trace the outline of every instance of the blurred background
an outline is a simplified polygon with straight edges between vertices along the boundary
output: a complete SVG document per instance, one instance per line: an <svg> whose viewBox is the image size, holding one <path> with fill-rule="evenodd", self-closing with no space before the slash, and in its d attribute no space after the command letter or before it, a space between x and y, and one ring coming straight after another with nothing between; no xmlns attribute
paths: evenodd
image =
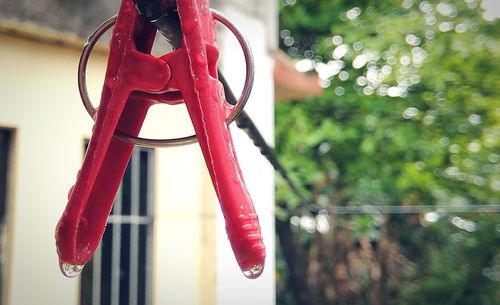
<svg viewBox="0 0 500 305"><path fill-rule="evenodd" d="M427 1L410 0L396 1L306 1L285 0L280 2L280 48L296 59L296 68L304 72L317 74L324 89L320 96L304 99L285 99L276 105L276 147L281 158L311 202L301 202L292 194L283 179L277 179L277 234L278 238L277 283L277 303L289 305L318 304L500 304L500 118L500 2L487 0Z"/></svg>

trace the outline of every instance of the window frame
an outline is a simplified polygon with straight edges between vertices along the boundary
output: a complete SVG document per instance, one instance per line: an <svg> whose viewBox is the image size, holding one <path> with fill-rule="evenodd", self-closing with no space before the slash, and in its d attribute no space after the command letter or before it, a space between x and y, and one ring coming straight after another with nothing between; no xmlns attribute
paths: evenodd
<svg viewBox="0 0 500 305"><path fill-rule="evenodd" d="M154 211L155 149L136 147L133 152L122 181L118 190L103 238L92 259L86 266L81 274L79 305L87 305L109 304L148 305L153 304L153 266ZM128 293L127 297L121 287L123 283ZM124 265L128 258L128 270ZM138 289L131 289L131 287L138 287ZM108 265L105 270L102 268ZM131 253L126 253L128 249Z"/></svg>
<svg viewBox="0 0 500 305"><path fill-rule="evenodd" d="M0 137L2 138L0 141L0 159L4 159L0 165L0 184L4 184L0 188L0 205L5 205L0 212L4 215L0 215L0 222L4 222L0 226L3 226L4 232L0 232L0 243L0 247L5 246L4 254L0 254L5 256L3 259L4 266L0 266L0 304L8 304L10 292L11 274L12 243L13 239L12 236L13 232L12 227L13 193L14 170L15 158L16 136L16 129L4 126L0 126ZM4 136L7 138L5 147L1 144L4 140ZM4 180L1 182L2 176ZM1 167L4 167L3 171Z"/></svg>

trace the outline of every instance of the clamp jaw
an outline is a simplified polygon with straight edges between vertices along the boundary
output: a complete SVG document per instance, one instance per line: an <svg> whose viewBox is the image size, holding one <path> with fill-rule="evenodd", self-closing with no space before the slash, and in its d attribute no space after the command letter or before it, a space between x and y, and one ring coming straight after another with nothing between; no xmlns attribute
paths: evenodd
<svg viewBox="0 0 500 305"><path fill-rule="evenodd" d="M166 1L150 0L151 4L159 4L163 14L172 4L178 12L182 36L180 48L160 57L151 56L151 49L157 29L144 15L140 4L148 1L123 0L113 31L107 68L99 108L93 111L95 123L83 164L76 181L69 193L69 201L56 229L56 244L62 271L69 276L75 276L92 256L102 237L115 195L135 145L117 134L136 137L139 133L149 107L156 103L174 104L184 102L190 117L224 215L228 236L237 261L246 277L255 278L261 274L264 266L265 252L257 216L242 177L233 146L228 125L235 115L236 106L231 105L225 100L223 87L218 78L217 67L218 51L216 46L215 21L208 0L188 0Z"/></svg>

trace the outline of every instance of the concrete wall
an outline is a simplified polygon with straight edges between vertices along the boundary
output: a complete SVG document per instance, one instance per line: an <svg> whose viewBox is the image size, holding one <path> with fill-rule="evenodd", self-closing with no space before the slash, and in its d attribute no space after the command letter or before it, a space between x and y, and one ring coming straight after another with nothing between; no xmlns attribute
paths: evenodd
<svg viewBox="0 0 500 305"><path fill-rule="evenodd" d="M77 50L0 35L0 127L15 128L15 161L13 165L15 179L12 183L9 222L9 254L7 266L8 304L16 305L37 304L77 304L79 280L64 278L59 271L54 239L54 229L67 201L66 194L73 183L83 157L83 140L90 137L92 122L81 105L76 86L76 70L79 54ZM214 196L198 145L157 150L154 255L154 304L203 304L202 299L208 292L215 291L215 281L206 278L215 279L215 213ZM153 107L142 135L173 136L166 128L175 129L175 133L190 132L190 122L182 106ZM106 58L102 55L93 57L88 74L89 86L95 101L97 100Z"/></svg>
<svg viewBox="0 0 500 305"><path fill-rule="evenodd" d="M78 280L69 280L62 277L58 267L57 256L55 250L54 229L66 202L67 191L74 181L83 156L82 147L84 138L90 135L91 120L82 110L78 97L75 81L78 51L6 36L0 36L0 126L15 128L15 162L13 163L14 179L11 190L12 200L9 204L9 233L10 244L7 276L9 304L76 304ZM92 68L89 74L91 80L97 71ZM104 64L104 58L97 58L101 66ZM94 82L91 87L96 88Z"/></svg>

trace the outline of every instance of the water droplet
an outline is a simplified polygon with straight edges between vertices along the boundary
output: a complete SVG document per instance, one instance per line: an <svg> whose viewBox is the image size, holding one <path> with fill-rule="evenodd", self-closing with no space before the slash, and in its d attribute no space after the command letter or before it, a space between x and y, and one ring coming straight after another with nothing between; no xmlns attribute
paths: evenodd
<svg viewBox="0 0 500 305"><path fill-rule="evenodd" d="M285 46L289 46L288 47L293 45L295 42L294 38L291 36L289 36L285 38L283 44L284 42Z"/></svg>
<svg viewBox="0 0 500 305"><path fill-rule="evenodd" d="M342 87L336 87L335 90L334 89L336 95L340 96L344 94L345 93L345 89Z"/></svg>
<svg viewBox="0 0 500 305"><path fill-rule="evenodd" d="M285 29L286 30L282 30L280 33L280 37L283 39L287 39L286 38L291 36L291 32L290 31Z"/></svg>
<svg viewBox="0 0 500 305"><path fill-rule="evenodd" d="M353 45L353 49L356 51L361 51L363 49L363 45L362 43L358 41L357 43L356 41Z"/></svg>
<svg viewBox="0 0 500 305"><path fill-rule="evenodd" d="M264 269L264 265L258 264L256 265L255 265L246 270L243 270L243 273L247 278L252 279L258 278L262 273Z"/></svg>
<svg viewBox="0 0 500 305"><path fill-rule="evenodd" d="M206 65L207 63L206 53L205 55L202 51L202 53L197 54L194 56L195 60L196 63L200 65Z"/></svg>
<svg viewBox="0 0 500 305"><path fill-rule="evenodd" d="M77 277L77 276L81 274L85 265L74 265L66 263L61 263L60 266L60 268L62 272L66 277L71 278Z"/></svg>
<svg viewBox="0 0 500 305"><path fill-rule="evenodd" d="M341 71L339 74L339 79L343 81L346 81L349 77L349 73L346 71Z"/></svg>
<svg viewBox="0 0 500 305"><path fill-rule="evenodd" d="M349 49L348 45L344 44L340 44L342 45L337 46L332 53L332 57L335 59L340 59L346 55L349 50Z"/></svg>
<svg viewBox="0 0 500 305"><path fill-rule="evenodd" d="M71 186L71 187L68 192L68 196L67 194L68 200L70 198L74 190L75 185Z"/></svg>
<svg viewBox="0 0 500 305"><path fill-rule="evenodd" d="M336 36L332 37L332 43L335 45L340 45L343 41L343 37L339 35L334 35Z"/></svg>
<svg viewBox="0 0 500 305"><path fill-rule="evenodd" d="M346 12L346 15L349 20L353 20L357 18L361 13L361 9L358 7L354 7Z"/></svg>

